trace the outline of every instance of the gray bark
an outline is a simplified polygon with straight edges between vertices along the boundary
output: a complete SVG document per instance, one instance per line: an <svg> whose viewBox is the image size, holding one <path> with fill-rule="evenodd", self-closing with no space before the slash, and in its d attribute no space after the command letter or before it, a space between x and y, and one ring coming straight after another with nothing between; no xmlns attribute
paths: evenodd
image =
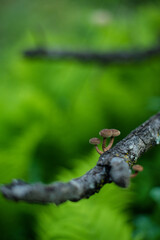
<svg viewBox="0 0 160 240"><path fill-rule="evenodd" d="M24 52L24 56L31 59L41 59L58 60L62 59L69 60L77 60L83 62L94 62L102 64L110 64L117 63L115 64L134 62L138 62L155 57L159 57L160 55L160 47L159 45L157 46L151 46L150 48L146 49L135 50L135 49L128 51L108 52L77 51L68 50L59 50L57 49L49 50L46 48L39 48L35 49L27 50Z"/></svg>
<svg viewBox="0 0 160 240"><path fill-rule="evenodd" d="M46 185L42 183L29 184L21 180L13 180L12 183L1 186L0 190L4 197L11 200L18 201L24 201L30 203L46 204L50 203L54 203L58 205L68 200L73 201L77 201L84 198L88 198L92 195L98 192L104 184L114 182L118 185L122 187L127 187L129 184L131 170L130 169L137 161L140 156L150 148L160 143L160 112L145 122L133 131L126 137L118 143L111 149L101 155L95 167L82 176L65 183L63 182L57 182Z"/></svg>

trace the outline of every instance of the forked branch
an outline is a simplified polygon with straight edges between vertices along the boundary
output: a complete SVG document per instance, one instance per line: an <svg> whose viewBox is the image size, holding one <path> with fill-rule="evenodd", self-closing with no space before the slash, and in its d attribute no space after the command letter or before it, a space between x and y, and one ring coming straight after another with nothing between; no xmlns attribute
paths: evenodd
<svg viewBox="0 0 160 240"><path fill-rule="evenodd" d="M129 183L131 172L130 167L135 164L140 156L150 148L160 143L160 113L158 113L145 122L133 131L126 137L118 143L111 149L103 153L100 157L95 167L86 173L82 176L65 183L63 182L57 182L47 185L40 183L30 184L25 182L21 180L13 180L12 183L1 186L0 190L4 197L11 200L16 201L24 201L30 203L46 204L50 203L54 203L58 205L68 200L73 201L77 201L84 198L88 198L99 191L103 185L110 182L114 182L118 185L122 187L127 187Z"/></svg>

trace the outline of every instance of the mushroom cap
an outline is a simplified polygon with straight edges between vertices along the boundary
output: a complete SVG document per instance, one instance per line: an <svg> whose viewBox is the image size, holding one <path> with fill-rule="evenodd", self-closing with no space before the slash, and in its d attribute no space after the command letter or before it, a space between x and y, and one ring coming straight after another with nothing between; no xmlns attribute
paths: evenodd
<svg viewBox="0 0 160 240"><path fill-rule="evenodd" d="M143 171L143 167L140 165L135 165L131 168L134 170L139 172Z"/></svg>
<svg viewBox="0 0 160 240"><path fill-rule="evenodd" d="M99 133L100 136L107 138L111 137L113 134L111 129L102 129Z"/></svg>
<svg viewBox="0 0 160 240"><path fill-rule="evenodd" d="M91 138L89 141L90 144L96 145L100 144L100 139L98 138Z"/></svg>
<svg viewBox="0 0 160 240"><path fill-rule="evenodd" d="M119 130L115 129L110 129L112 132L112 136L115 137L120 135L121 133Z"/></svg>

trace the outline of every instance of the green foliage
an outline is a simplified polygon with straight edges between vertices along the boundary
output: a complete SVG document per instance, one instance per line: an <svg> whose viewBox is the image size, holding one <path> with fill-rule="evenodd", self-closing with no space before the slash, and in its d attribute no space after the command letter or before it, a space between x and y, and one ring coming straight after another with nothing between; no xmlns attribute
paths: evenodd
<svg viewBox="0 0 160 240"><path fill-rule="evenodd" d="M74 203L67 202L57 207L52 205L42 210L38 216L37 232L38 236L37 239L45 240L58 239L73 239L78 240L85 239L83 240L96 239L108 239L115 240L119 238L126 240L131 239L131 229L129 225L126 213L124 211L126 207L131 200L131 193L127 190L123 190L112 184L112 185L107 184L99 193L95 195L88 199L82 200L80 202ZM76 176L79 176L83 174L93 166L97 157L96 154L87 157L83 161L75 160L74 158L74 164L75 166L72 171L62 170L58 178L65 181L70 179Z"/></svg>
<svg viewBox="0 0 160 240"><path fill-rule="evenodd" d="M160 225L159 220L160 210L160 206L159 185L160 187L159 171L160 163L159 158L160 156L159 151L152 151L148 153L148 157L143 157L142 160L142 164L144 167L145 171L141 174L141 179L140 177L136 179L135 178L136 186L133 186L133 191L136 191L135 192L132 205L132 210L134 213L134 219L133 223L135 228L134 235L142 239L150 240L151 239L155 240L159 240L160 236Z"/></svg>
<svg viewBox="0 0 160 240"><path fill-rule="evenodd" d="M76 1L66 0L60 1L22 0L11 1L0 1L0 12L2 25L0 29L0 64L1 68L0 77L0 183L10 182L12 178L20 178L32 182L38 181L49 182L57 179L66 180L74 176L77 177L93 166L98 159L97 155L91 156L92 147L88 143L89 138L98 136L99 129L107 128L119 128L122 133L118 140L124 137L133 129L159 110L160 102L159 81L160 71L158 58L149 60L135 64L101 66L96 64L85 64L74 61L35 61L27 60L22 57L22 51L34 46L44 46L65 49L82 49L106 51L124 49L149 47L158 41L160 19L159 10L159 4L147 3L135 6L131 8L116 1L115 7L109 8L109 1ZM35 231L40 239L50 239L53 235L66 237L68 233L73 235L69 238L79 237L89 239L97 233L97 239L114 238L130 239L131 225L135 226L134 237L141 240L152 239L159 239L159 200L158 190L160 185L159 178L160 161L159 160L158 146L142 158L145 171L134 181L133 190L137 193L130 205L133 221L126 223L129 217L125 210L128 205L128 191L123 191L113 185L107 185L99 193L88 200L84 200L78 203L66 203L59 207L52 206L48 207L31 206L26 204L8 202L1 197L0 202L1 206L0 227L2 240L35 239ZM73 169L73 161L76 157L82 161L76 161L75 167ZM65 172L62 168L74 170ZM78 234L81 228L83 235ZM72 216L68 213L72 212Z"/></svg>

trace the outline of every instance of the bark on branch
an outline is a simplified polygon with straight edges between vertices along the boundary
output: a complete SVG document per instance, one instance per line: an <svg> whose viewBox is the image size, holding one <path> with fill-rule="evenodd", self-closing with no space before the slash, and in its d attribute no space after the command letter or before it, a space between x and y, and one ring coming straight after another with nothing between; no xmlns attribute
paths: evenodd
<svg viewBox="0 0 160 240"><path fill-rule="evenodd" d="M159 45L157 46L153 46L147 49L139 50L122 51L114 52L98 52L80 51L55 50L49 50L45 48L40 48L28 50L24 51L24 56L31 59L46 59L55 60L59 59L70 60L77 60L83 62L97 62L102 64L123 63L133 62L137 62L156 57L160 56L160 47Z"/></svg>
<svg viewBox="0 0 160 240"><path fill-rule="evenodd" d="M82 176L65 183L63 182L57 182L46 185L41 183L29 184L21 180L13 180L12 183L1 186L0 190L4 197L11 200L18 201L24 201L30 203L46 204L50 203L54 203L58 205L68 200L73 201L77 201L84 198L88 198L92 195L99 191L104 184L114 181L118 185L122 187L127 187L129 183L130 175L130 167L137 162L138 158L151 147L156 145L160 143L160 113L158 113L145 122L133 131L126 137L118 143L111 149L101 155L95 167Z"/></svg>

